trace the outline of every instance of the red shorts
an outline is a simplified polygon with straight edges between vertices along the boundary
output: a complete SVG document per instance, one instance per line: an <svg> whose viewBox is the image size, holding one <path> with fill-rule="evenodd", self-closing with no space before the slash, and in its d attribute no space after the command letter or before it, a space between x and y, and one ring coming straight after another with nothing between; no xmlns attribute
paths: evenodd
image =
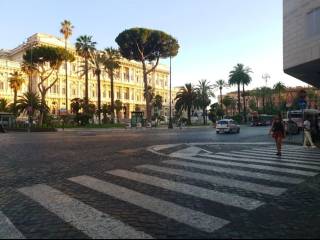
<svg viewBox="0 0 320 240"><path fill-rule="evenodd" d="M272 136L274 139L279 139L279 138L283 139L284 138L284 134L281 132L274 132Z"/></svg>

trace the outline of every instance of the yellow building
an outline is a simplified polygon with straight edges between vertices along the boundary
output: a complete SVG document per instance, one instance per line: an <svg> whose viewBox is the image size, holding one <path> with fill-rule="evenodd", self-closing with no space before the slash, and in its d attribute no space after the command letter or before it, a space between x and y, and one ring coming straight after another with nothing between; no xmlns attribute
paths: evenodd
<svg viewBox="0 0 320 240"><path fill-rule="evenodd" d="M142 66L140 63L123 59L121 62L121 67L116 73L114 89L115 95L115 100L120 100L123 102L125 109L122 116L124 118L130 118L131 112L138 108L145 112L145 102L143 94L144 88ZM20 70L20 65L23 60L23 56L26 50L35 46L44 45L65 48L64 39L55 37L51 35L38 33L28 38L26 42L12 50L0 50L0 98L5 98L12 102L13 98L13 92L9 86L9 79L10 75L13 71ZM163 108L162 115L169 116L169 69L165 66L160 64L153 73L149 74L149 84L153 87L155 94L163 96ZM83 59L77 55L76 61L68 64L68 101L69 107L72 99L77 98L83 98L85 95L85 79L81 75L81 67L83 64ZM66 109L65 95L65 70L63 65L60 71L59 80L49 91L47 95L47 103L53 114L58 114ZM107 73L103 72L101 76L101 96L102 104L110 104L111 100L110 81ZM91 71L89 74L89 99L97 105L97 80ZM38 92L37 85L38 77L34 77L31 83L32 90ZM19 95L28 90L28 77ZM69 51L75 52L75 47L69 43L68 46ZM173 99L174 99L176 91L172 91Z"/></svg>

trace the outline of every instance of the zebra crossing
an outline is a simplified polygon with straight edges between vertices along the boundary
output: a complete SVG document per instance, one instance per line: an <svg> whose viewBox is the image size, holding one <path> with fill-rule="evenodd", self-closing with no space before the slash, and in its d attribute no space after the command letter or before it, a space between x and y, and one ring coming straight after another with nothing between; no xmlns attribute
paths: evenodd
<svg viewBox="0 0 320 240"><path fill-rule="evenodd" d="M284 156L280 158L274 156L274 149L268 146L235 151L214 153L194 145L191 145L167 155L168 159L164 161L151 164L140 165L131 170L118 169L105 172L104 175L155 188L169 191L180 196L190 196L191 198L203 200L248 212L253 211L262 206L266 205L270 199L280 197L289 189L320 174L320 152L316 150L309 151L297 146L285 146ZM144 239L151 239L155 237L152 233L136 228L107 212L98 210L89 204L85 203L73 196L46 184L40 184L16 189L21 194L91 238ZM209 213L204 209L186 207L173 201L168 201L156 195L120 185L111 181L91 176L83 175L66 179L69 182L113 198L124 203L129 204L174 221L187 227L191 227L205 233L211 234L231 223L232 219ZM24 235L0 208L0 239L24 239ZM179 145L157 146L156 150L163 156L162 150L173 148ZM248 198L231 189L237 189L249 193ZM219 190L216 186L230 188L229 192ZM187 181L192 179L192 183Z"/></svg>

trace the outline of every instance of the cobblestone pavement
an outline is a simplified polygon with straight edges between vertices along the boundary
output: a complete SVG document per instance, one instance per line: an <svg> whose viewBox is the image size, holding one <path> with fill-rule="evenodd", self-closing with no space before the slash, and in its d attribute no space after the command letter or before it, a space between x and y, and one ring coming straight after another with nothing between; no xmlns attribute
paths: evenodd
<svg viewBox="0 0 320 240"><path fill-rule="evenodd" d="M141 147L126 148L122 145L113 146L113 155L100 156L106 147L88 139L85 146L68 138L59 143L54 136L46 138L48 151L39 143L41 150L36 148L36 139L20 142L21 146L14 148L16 152L10 151L10 139L0 151L0 179L2 183L0 190L0 238L57 238L61 239L78 238L320 238L320 232L320 150L306 150L298 146L286 145L282 158L275 156L273 144L268 141L256 143L248 142L189 142L152 145L152 139L146 143L140 143ZM68 143L68 150L61 156L61 147ZM137 136L125 135L126 140L138 139ZM60 150L55 156L54 149Z"/></svg>

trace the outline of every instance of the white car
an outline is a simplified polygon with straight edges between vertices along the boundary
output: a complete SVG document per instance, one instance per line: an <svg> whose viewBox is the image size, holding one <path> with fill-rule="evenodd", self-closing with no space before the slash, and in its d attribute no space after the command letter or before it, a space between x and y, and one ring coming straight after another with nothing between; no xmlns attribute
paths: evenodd
<svg viewBox="0 0 320 240"><path fill-rule="evenodd" d="M240 126L236 124L236 122L234 120L230 119L223 119L219 121L218 120L216 127L216 132L217 134L224 133L240 133Z"/></svg>

